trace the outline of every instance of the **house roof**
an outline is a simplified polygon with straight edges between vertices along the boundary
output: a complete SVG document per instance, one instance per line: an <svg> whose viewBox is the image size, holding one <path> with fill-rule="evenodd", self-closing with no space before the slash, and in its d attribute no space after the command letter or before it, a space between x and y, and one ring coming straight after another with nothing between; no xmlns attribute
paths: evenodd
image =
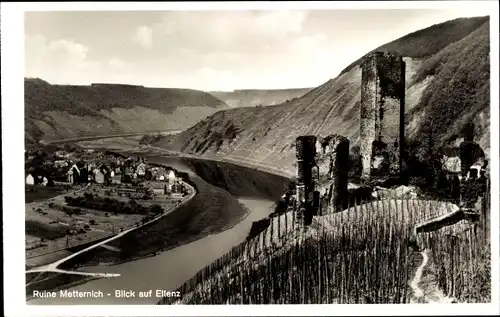
<svg viewBox="0 0 500 317"><path fill-rule="evenodd" d="M74 169L74 167L77 171L79 175L80 174L80 170L76 164L74 164L69 168L68 173Z"/></svg>

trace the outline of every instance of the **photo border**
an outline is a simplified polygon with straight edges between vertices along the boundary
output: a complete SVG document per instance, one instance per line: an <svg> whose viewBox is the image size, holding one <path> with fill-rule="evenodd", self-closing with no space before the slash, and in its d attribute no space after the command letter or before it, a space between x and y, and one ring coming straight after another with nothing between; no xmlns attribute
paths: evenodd
<svg viewBox="0 0 500 317"><path fill-rule="evenodd" d="M337 2L294 2L172 2L168 3L154 2L115 2L1 3L2 79L2 159L3 173L4 287L5 316L104 316L186 316L191 315L202 316L225 315L259 316L322 315L459 315L498 314L499 310L499 184L499 146L498 45L498 1L433 1ZM156 10L215 10L338 9L443 9L451 6L469 7L484 6L490 8L491 74L490 88L491 96L490 139L490 156L497 159L491 161L491 242L492 304L415 304L395 305L391 304L363 305L175 305L171 306L141 305L69 305L63 306L27 305L25 296L24 199L24 155L24 102L23 98L24 62L24 34L23 15L25 11L44 11L119 10L124 11L139 10L143 11Z"/></svg>

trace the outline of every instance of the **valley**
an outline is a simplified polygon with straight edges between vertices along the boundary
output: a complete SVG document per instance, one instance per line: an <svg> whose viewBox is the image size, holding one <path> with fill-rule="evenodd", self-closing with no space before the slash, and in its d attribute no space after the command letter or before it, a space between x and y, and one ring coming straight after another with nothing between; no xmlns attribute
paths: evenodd
<svg viewBox="0 0 500 317"><path fill-rule="evenodd" d="M57 175L57 186L51 190L32 190L33 201L25 203L29 286L25 289L28 297L36 290L102 291L111 295L119 288L138 292L153 289L174 290L183 296L172 298L167 296L127 298L107 295L99 299L29 298L29 304L317 304L426 303L438 301L485 303L492 300L490 291L474 281L491 283L490 254L491 188L488 161L492 159L490 151L489 17L453 19L409 34L372 50L317 88L279 90L240 89L228 92L104 84L86 86L52 85L40 79L25 79L25 129L27 150L25 157L27 188L52 186ZM70 247L70 236L83 241ZM47 258L35 262L37 251Z"/></svg>

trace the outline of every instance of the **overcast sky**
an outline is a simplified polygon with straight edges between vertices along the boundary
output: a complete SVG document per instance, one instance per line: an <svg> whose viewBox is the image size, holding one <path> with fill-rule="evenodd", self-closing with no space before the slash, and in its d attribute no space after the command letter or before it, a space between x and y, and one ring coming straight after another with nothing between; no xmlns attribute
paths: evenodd
<svg viewBox="0 0 500 317"><path fill-rule="evenodd" d="M414 31L458 17L489 15L479 7L475 10L359 10L278 11L163 11L26 12L25 17L25 77L39 77L53 84L89 84L93 82L108 82L141 85L155 87L173 87L190 88L210 91L217 90L315 87L338 75L343 68L372 49Z"/></svg>

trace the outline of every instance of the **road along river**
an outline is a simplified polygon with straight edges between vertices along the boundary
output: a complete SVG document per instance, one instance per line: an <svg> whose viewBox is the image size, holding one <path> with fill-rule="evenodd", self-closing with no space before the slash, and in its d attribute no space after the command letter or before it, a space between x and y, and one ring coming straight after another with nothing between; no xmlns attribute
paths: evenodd
<svg viewBox="0 0 500 317"><path fill-rule="evenodd" d="M103 297L61 298L58 291L55 298L36 298L28 301L28 304L43 305L49 304L56 305L107 304L154 304L165 295L162 290L166 292L174 290L204 267L224 254L234 246L244 241L248 234L253 221L259 220L269 215L274 210L274 203L279 197L279 193L286 184L288 180L273 175L252 171L232 164L224 163L205 162L198 160L158 157L148 157L149 162L165 164L203 179L209 183L224 189L234 196L249 209L249 213L243 216L243 219L227 230L217 234L210 235L190 243L185 244L155 256L111 266L97 266L80 268L81 271L120 274L118 277L98 279L67 289L68 291L95 292L102 291ZM130 295L134 293L131 297L117 296L123 295L125 290ZM139 292L144 292L145 297L141 297ZM258 192L265 192L260 198Z"/></svg>

